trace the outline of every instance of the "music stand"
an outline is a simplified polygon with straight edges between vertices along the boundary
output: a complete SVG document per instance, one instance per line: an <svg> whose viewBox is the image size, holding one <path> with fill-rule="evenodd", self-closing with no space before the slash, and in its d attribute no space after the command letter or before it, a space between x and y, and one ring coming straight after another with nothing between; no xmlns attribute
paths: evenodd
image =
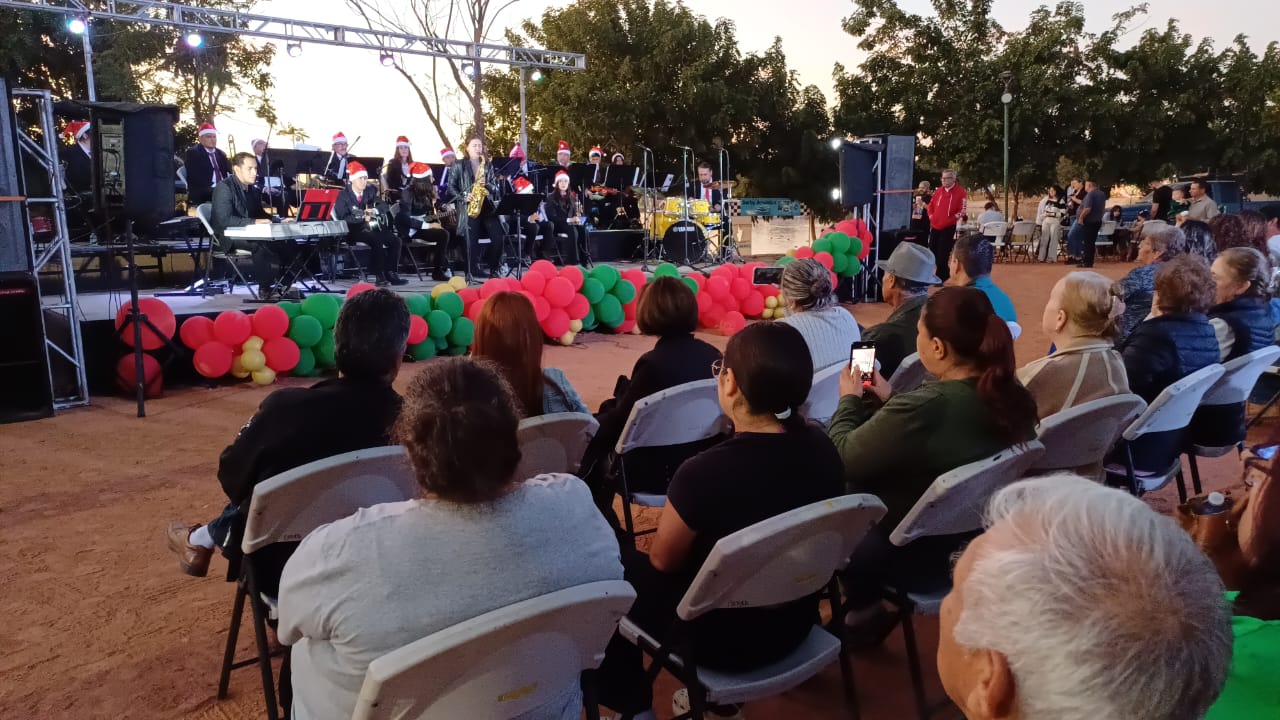
<svg viewBox="0 0 1280 720"><path fill-rule="evenodd" d="M496 212L499 216L510 215L513 222L514 234L517 239L516 278L522 277L522 270L524 266L523 243L523 220L529 216L536 213L543 199L540 195L533 193L520 194L514 193L507 193L502 198L497 207Z"/></svg>

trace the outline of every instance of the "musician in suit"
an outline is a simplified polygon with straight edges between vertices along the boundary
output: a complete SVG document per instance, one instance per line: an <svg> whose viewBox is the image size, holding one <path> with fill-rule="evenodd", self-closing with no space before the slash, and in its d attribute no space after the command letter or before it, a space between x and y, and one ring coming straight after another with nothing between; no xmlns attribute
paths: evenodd
<svg viewBox="0 0 1280 720"><path fill-rule="evenodd" d="M434 244L432 280L443 281L449 279L447 253L453 242L453 234L444 229L441 222L447 211L453 212L452 204L439 202L431 167L425 163L414 163L410 169L410 183L402 193L399 203L399 212L395 218L397 230L404 240L415 239Z"/></svg>
<svg viewBox="0 0 1280 720"><path fill-rule="evenodd" d="M279 174L283 169L283 161L276 161L273 166L269 154L267 141L263 139L252 139L251 146L258 170L257 179L254 186L261 195L264 207L274 207L279 216L283 218L288 215L288 203L284 184ZM268 179L274 177L281 182L278 186L272 186Z"/></svg>
<svg viewBox="0 0 1280 720"><path fill-rule="evenodd" d="M369 177L367 169L357 161L353 160L346 165L350 180L350 186L341 190L335 203L334 218L347 223L349 228L349 242L367 244L370 249L370 269L376 277L379 285L406 285L407 281L399 276L397 270L401 252L401 239L392 231L388 205L378 196L377 191L369 185Z"/></svg>
<svg viewBox="0 0 1280 720"><path fill-rule="evenodd" d="M289 242L224 237L226 228L247 226L254 224L271 224L272 220L262 207L261 196L254 188L257 177L257 161L251 153L239 153L232 159L230 176L213 188L210 223L219 247L227 253L237 250L246 250L252 253L255 279L259 284L259 298L268 299L276 289L278 275L274 263L277 259L282 267L292 260L294 248Z"/></svg>
<svg viewBox="0 0 1280 720"><path fill-rule="evenodd" d="M450 176L455 171L456 155L453 149L446 147L441 150L441 162L444 166L439 178L435 179L437 194L440 201L447 202L451 202L455 199L450 188Z"/></svg>
<svg viewBox="0 0 1280 720"><path fill-rule="evenodd" d="M498 270L501 260L505 232L496 211L496 203L501 194L492 163L485 163L484 177L480 180L488 193L477 218L467 215L468 198L476 181L480 163L485 151L484 141L479 136L473 136L468 140L466 161L453 164L449 186L455 200L460 227L465 233L468 249L469 274L478 278L486 278ZM489 242L483 258L490 272L483 272L478 265L482 248L478 240L487 236Z"/></svg>
<svg viewBox="0 0 1280 720"><path fill-rule="evenodd" d="M64 133L69 138L73 139L73 144L66 148L63 154L65 185L70 192L78 194L92 194L92 138L89 132L91 128L90 122L77 121L68 124Z"/></svg>
<svg viewBox="0 0 1280 720"><path fill-rule="evenodd" d="M386 163L383 174L383 189L388 202L394 202L399 200L412 179L411 168L415 163L413 159L410 142L406 136L398 136L396 143L396 149L390 160Z"/></svg>
<svg viewBox="0 0 1280 720"><path fill-rule="evenodd" d="M590 258L587 252L587 235L584 219L579 211L579 202L577 194L570 189L570 176L563 168L556 173L553 189L548 195L544 203L545 213L553 228L551 238L556 245L562 257L567 250L561 242L561 235L567 237L574 252L567 258L571 262L585 261L590 266Z"/></svg>
<svg viewBox="0 0 1280 720"><path fill-rule="evenodd" d="M522 252L540 258L547 258L545 251L546 243L554 241L553 226L545 217L544 212L540 209L522 220L520 230L523 237ZM504 191L522 195L530 195L539 194L535 178L537 171L532 169L521 147L518 143L510 151L509 158L518 161L512 174L506 178ZM543 242L535 248L535 243L540 235Z"/></svg>
<svg viewBox="0 0 1280 720"><path fill-rule="evenodd" d="M697 168L698 178L698 184L688 188L687 196L691 198L709 201L713 213L722 213L722 191L712 187L713 181L712 167L707 162L701 162Z"/></svg>
<svg viewBox="0 0 1280 720"><path fill-rule="evenodd" d="M225 153L217 147L217 129L210 123L205 123L198 129L198 144L191 146L186 152L184 164L186 169L188 189L188 207L195 207L209 201L212 197L214 188L231 174L231 166Z"/></svg>
<svg viewBox="0 0 1280 720"><path fill-rule="evenodd" d="M344 133L340 131L332 137L331 154L323 174L332 180L341 181L348 181L350 172L349 165L352 160L348 155L349 143Z"/></svg>

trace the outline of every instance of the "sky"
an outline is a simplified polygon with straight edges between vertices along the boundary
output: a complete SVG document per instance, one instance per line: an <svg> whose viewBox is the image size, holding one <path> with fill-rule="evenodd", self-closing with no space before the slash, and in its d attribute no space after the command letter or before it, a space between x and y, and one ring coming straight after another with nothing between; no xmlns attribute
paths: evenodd
<svg viewBox="0 0 1280 720"><path fill-rule="evenodd" d="M341 130L349 139L361 138L353 153L388 156L398 135L410 137L417 159L436 162L443 144L406 83L394 70L379 66L376 52L357 49L305 46L301 57L289 58L282 43L271 68L275 76L275 106L280 119L306 130L309 143L328 149L329 137ZM733 20L742 53L765 51L776 36L781 37L789 67L797 71L801 84L816 84L834 104L832 69L837 61L854 68L862 58L854 39L841 30L841 20L852 12L851 0L794 0L785 12L780 5L755 0L683 0L687 8L710 19L725 17ZM1225 47L1238 33L1248 34L1255 51L1261 51L1269 39L1280 39L1276 34L1256 32L1260 28L1280 28L1280 4L1240 0L1157 0L1131 34L1135 38L1147 27L1162 28L1170 17L1179 18L1182 29L1195 37L1210 36L1218 47ZM359 24L342 0L263 0L253 9L256 13L349 25ZM234 135L238 149L247 149L250 138L263 137L268 128L249 111L217 118L221 146L226 147L227 135ZM1023 29L1032 10L1043 3L1039 0L993 0L993 16L1007 30ZM569 0L520 0L499 16L498 26L516 27L526 18L539 17L546 8L568 6ZM1109 26L1112 15L1133 5L1137 0L1085 0L1088 31L1097 32ZM899 5L911 13L930 13L930 0L899 0ZM429 58L405 58L408 71L428 66ZM608 68L593 64L588 56L588 72L608 72ZM460 144L460 128L447 144ZM489 40L502 43L500 31ZM283 138L272 145L287 146Z"/></svg>

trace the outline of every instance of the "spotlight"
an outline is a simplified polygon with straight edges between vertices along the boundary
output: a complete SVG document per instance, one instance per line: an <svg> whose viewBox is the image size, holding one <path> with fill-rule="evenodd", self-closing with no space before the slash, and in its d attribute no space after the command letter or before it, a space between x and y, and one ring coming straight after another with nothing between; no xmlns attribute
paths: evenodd
<svg viewBox="0 0 1280 720"><path fill-rule="evenodd" d="M287 44L287 54L291 57L299 57L302 53L302 47L300 42L291 42Z"/></svg>
<svg viewBox="0 0 1280 720"><path fill-rule="evenodd" d="M383 67L391 67L395 65L395 59L392 53L386 51L380 52L380 62Z"/></svg>
<svg viewBox="0 0 1280 720"><path fill-rule="evenodd" d="M831 148L834 150L839 150L843 142L843 139L836 137L838 138L832 138L830 142Z"/></svg>
<svg viewBox="0 0 1280 720"><path fill-rule="evenodd" d="M469 78L474 78L478 72L475 64L470 62L464 62L462 65L462 71L465 76Z"/></svg>
<svg viewBox="0 0 1280 720"><path fill-rule="evenodd" d="M839 188L833 188L831 192L831 199L834 201L839 201L841 197L841 193Z"/></svg>
<svg viewBox="0 0 1280 720"><path fill-rule="evenodd" d="M530 75L530 80L535 83L540 82L544 77L541 71L535 68Z"/></svg>
<svg viewBox="0 0 1280 720"><path fill-rule="evenodd" d="M186 44L191 48L197 49L203 46L203 38L200 33L193 31L186 34L185 39Z"/></svg>
<svg viewBox="0 0 1280 720"><path fill-rule="evenodd" d="M72 17L67 23L67 28L70 33L77 35L83 34L87 29L87 21L81 17Z"/></svg>

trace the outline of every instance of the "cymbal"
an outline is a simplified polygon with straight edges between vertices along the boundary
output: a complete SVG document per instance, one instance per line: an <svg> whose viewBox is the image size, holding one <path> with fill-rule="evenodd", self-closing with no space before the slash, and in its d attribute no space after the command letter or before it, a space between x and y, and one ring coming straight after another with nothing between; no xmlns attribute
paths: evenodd
<svg viewBox="0 0 1280 720"><path fill-rule="evenodd" d="M629 188L631 192L640 197L660 198L664 197L660 191L656 189L638 185L634 185Z"/></svg>
<svg viewBox="0 0 1280 720"><path fill-rule="evenodd" d="M709 188L716 190L733 189L739 182L732 180L727 180L725 181L718 181L710 183Z"/></svg>

